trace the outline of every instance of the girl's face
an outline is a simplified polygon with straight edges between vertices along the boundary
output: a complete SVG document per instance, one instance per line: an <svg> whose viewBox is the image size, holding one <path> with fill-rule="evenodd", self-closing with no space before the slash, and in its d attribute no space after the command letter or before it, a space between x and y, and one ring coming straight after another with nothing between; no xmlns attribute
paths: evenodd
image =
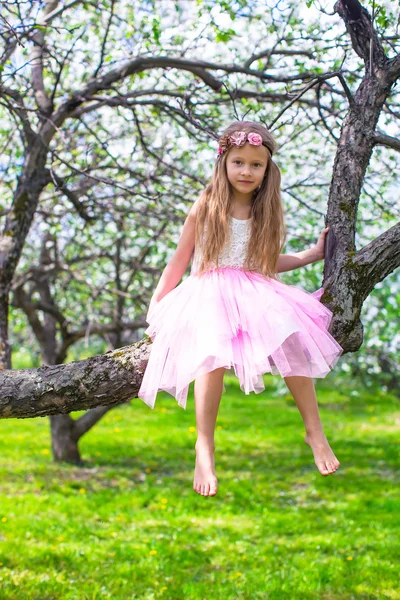
<svg viewBox="0 0 400 600"><path fill-rule="evenodd" d="M269 159L269 152L265 146L255 146L248 143L240 147L234 147L230 150L226 161L227 177L234 190L243 194L250 194L262 183Z"/></svg>

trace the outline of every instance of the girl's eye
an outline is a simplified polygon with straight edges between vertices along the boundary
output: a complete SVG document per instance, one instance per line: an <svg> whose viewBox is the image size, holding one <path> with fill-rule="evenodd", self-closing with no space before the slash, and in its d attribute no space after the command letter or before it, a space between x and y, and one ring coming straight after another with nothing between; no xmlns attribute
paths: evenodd
<svg viewBox="0 0 400 600"><path fill-rule="evenodd" d="M241 164L241 161L237 160L235 160L234 163L237 164ZM254 166L259 167L262 165L259 163L255 163Z"/></svg>

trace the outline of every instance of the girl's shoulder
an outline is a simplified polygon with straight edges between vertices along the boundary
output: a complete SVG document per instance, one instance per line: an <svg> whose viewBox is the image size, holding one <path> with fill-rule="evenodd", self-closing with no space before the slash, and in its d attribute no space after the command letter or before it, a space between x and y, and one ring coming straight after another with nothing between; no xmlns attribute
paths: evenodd
<svg viewBox="0 0 400 600"><path fill-rule="evenodd" d="M190 215L192 217L196 218L199 208L199 202L200 198L198 198L198 199L194 201L189 211L188 216Z"/></svg>

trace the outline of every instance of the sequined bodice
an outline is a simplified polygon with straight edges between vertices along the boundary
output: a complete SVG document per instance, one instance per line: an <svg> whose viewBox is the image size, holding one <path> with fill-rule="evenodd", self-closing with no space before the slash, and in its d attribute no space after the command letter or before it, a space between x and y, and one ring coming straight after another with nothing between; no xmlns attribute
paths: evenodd
<svg viewBox="0 0 400 600"><path fill-rule="evenodd" d="M218 263L219 267L234 267L239 268L243 267L247 249L247 247L251 234L251 219L241 220L230 217L230 239L224 246L218 258ZM201 250L195 247L191 270L191 274L197 273L201 260ZM216 265L215 261L211 267L212 269Z"/></svg>

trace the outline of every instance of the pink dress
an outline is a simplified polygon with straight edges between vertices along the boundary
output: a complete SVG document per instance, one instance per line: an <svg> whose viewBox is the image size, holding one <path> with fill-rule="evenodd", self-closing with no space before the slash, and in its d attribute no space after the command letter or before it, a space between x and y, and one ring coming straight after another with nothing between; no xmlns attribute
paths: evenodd
<svg viewBox="0 0 400 600"><path fill-rule="evenodd" d="M145 332L152 340L150 355L138 396L153 409L158 390L163 390L175 397L181 407L186 408L189 384L199 376L220 367L233 368L243 392L247 395L252 391L257 394L265 390L262 374L271 373L284 377L296 375L323 379L335 365L343 350L328 331L333 313L319 301L323 293L323 287L311 294L294 285L288 285L243 268L246 250L251 233L251 219L240 220L230 217L230 238L219 255L219 268L213 267L201 275L197 274L201 256L199 248L195 248L190 275L159 301L149 315L149 325Z"/></svg>

